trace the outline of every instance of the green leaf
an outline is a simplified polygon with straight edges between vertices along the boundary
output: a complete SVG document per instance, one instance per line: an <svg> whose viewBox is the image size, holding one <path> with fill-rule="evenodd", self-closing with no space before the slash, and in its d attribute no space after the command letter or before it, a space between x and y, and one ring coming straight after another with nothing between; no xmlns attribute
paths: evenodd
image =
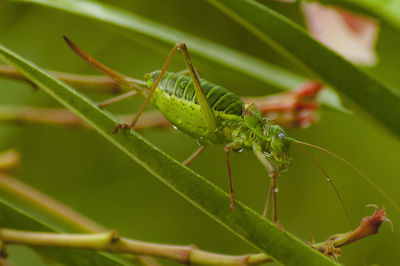
<svg viewBox="0 0 400 266"><path fill-rule="evenodd" d="M35 84L66 107L74 112L84 120L109 141L165 184L222 225L246 241L285 265L337 265L337 263L310 247L289 233L283 232L270 222L239 202L235 213L229 207L230 198L226 193L202 177L161 151L135 132L122 130L115 135L111 132L118 123L112 116L98 108L93 102L66 85L50 76L37 67L21 58L2 46L0 46L0 58L11 64Z"/></svg>
<svg viewBox="0 0 400 266"><path fill-rule="evenodd" d="M320 78L344 94L364 109L365 112L390 129L399 136L400 134L400 91L388 85L350 63L309 36L307 32L299 26L287 18L264 6L252 0L238 0L234 1L226 0L207 0L251 32L265 42L274 46L279 51L295 61L312 73L316 74Z"/></svg>
<svg viewBox="0 0 400 266"><path fill-rule="evenodd" d="M61 263L64 265L94 265L92 266L101 265L109 266L126 265L132 265L125 262L121 259L113 255L102 253L67 249L45 248L32 248L37 252L48 262L56 262ZM40 231L47 232L58 232L54 228L40 221L39 221L18 209L10 203L0 198L0 226L24 230Z"/></svg>
<svg viewBox="0 0 400 266"><path fill-rule="evenodd" d="M249 55L203 39L158 23L137 15L109 5L92 1L79 1L59 0L55 1L47 0L12 0L15 2L27 2L57 9L104 23L110 25L124 35L137 42L140 36L145 36L164 43L172 45L176 43L184 41L188 46L191 53L199 56L211 62L216 63L223 67L240 73L263 82L278 89L287 90L294 88L305 82L307 78ZM343 105L338 95L333 90L329 89L325 92L326 97L320 98L323 104L333 109L347 113L350 113Z"/></svg>

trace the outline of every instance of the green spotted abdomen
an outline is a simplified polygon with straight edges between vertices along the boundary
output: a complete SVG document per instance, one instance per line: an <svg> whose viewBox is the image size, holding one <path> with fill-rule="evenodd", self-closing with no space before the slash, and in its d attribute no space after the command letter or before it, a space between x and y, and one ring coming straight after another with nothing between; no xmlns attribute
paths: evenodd
<svg viewBox="0 0 400 266"><path fill-rule="evenodd" d="M200 81L208 102L215 114L217 121L217 132L210 132L207 127L199 104L197 99L192 81L190 76L166 72L154 94L151 99L152 102L169 121L180 130L196 139L200 139L204 144L209 143L224 143L229 141L224 138L224 129L227 125L241 121L244 105L243 101L236 95L222 87L204 80ZM153 85L160 72L156 71L146 75L148 88L150 89Z"/></svg>

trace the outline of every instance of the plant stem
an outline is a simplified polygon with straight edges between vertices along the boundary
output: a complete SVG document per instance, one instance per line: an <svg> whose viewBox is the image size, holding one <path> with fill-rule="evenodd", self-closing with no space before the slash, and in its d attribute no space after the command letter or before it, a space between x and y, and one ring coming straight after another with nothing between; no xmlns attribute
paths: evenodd
<svg viewBox="0 0 400 266"><path fill-rule="evenodd" d="M19 123L33 123L42 124L59 125L89 128L81 119L67 109L51 108L42 108L19 106L0 106L0 121ZM135 129L140 130L157 127L171 127L170 123L158 112L147 112L143 114L142 119L138 121ZM125 122L131 120L131 115L118 115L119 119Z"/></svg>
<svg viewBox="0 0 400 266"><path fill-rule="evenodd" d="M19 165L20 159L19 153L15 150L14 149L10 149L0 153L0 171L11 171L13 170Z"/></svg>
<svg viewBox="0 0 400 266"><path fill-rule="evenodd" d="M316 121L318 117L314 114L319 104L316 101L316 97L322 86L321 82L313 81L309 81L291 91L268 96L252 98L242 98L246 103L255 102L263 114L278 124L285 127L306 127ZM113 80L107 77L102 76L86 75L53 71L48 70L48 72L58 79L68 84L81 90L90 91L94 91L104 93L118 93L126 90L125 86L121 86ZM0 77L31 83L25 77L12 67L3 65L0 65ZM79 124L74 117L67 116L62 114L62 119L65 119L67 124ZM146 82L128 77L129 80L142 86L146 86ZM49 120L53 123L57 123L54 118L58 116L57 114L51 114ZM170 123L157 119L163 126ZM29 119L29 112L24 112L26 117L27 115ZM6 114L0 114L3 118ZM33 119L33 121L38 120L42 119Z"/></svg>
<svg viewBox="0 0 400 266"><path fill-rule="evenodd" d="M271 261L269 257L265 255L253 255L235 256L225 255L202 251L193 246L181 246L150 243L119 237L116 232L89 234L64 234L50 233L32 232L8 229L0 229L0 239L6 244L22 244L31 246L71 248L129 254L154 256L174 261L179 263L186 264L229 265L255 265Z"/></svg>
<svg viewBox="0 0 400 266"><path fill-rule="evenodd" d="M16 179L2 173L0 173L0 189L34 206L40 209L51 216L56 217L82 231L95 234L60 234L54 233L48 234L38 233L26 234L23 231L0 229L0 248L2 239L7 244L43 245L45 245L46 239L55 237L54 243L50 239L51 246L91 249L97 245L98 249L93 250L100 250L100 244L104 245L104 248L114 246L112 243L105 243L114 237L110 235L117 236L116 232L108 233L104 233L106 229L94 222L66 206ZM118 245L118 249L123 253L157 256L177 260L183 260L184 256L189 257L193 261L206 261L213 262L217 265L224 262L239 262L248 259L250 266L269 261L269 258L265 254L236 256L222 255L199 250L192 246L179 246L155 244L127 239L122 239ZM144 259L149 265L156 265L146 257L140 256L143 262ZM122 252L124 245L128 245L128 251ZM79 247L79 245L89 245L89 248ZM93 242L98 244L91 245ZM38 236L38 242L35 241ZM27 244L23 239L29 242ZM118 252L113 249L112 252Z"/></svg>
<svg viewBox="0 0 400 266"><path fill-rule="evenodd" d="M21 199L25 202L32 206L32 205L51 215L52 217L56 217L66 222L71 225L78 230L89 233L102 232L106 231L106 229L98 224L78 213L72 209L27 185L22 182L3 173L0 173L0 190L4 191L19 199Z"/></svg>
<svg viewBox="0 0 400 266"><path fill-rule="evenodd" d="M276 123L286 127L306 127L317 120L315 112L318 106L315 98L322 85L316 82L309 82L291 91L274 95L254 98L242 98L246 102L255 102L266 117L268 117ZM33 123L87 127L85 123L74 114L68 110L64 109L24 107L14 106L0 106L0 121L5 121L23 123ZM163 117L161 113L155 111L144 113L142 118L140 119L135 127L137 130L141 130L156 127L171 127L170 123ZM132 118L128 115L119 115L118 117L124 122L130 121Z"/></svg>
<svg viewBox="0 0 400 266"><path fill-rule="evenodd" d="M48 215L62 221L75 229L83 232L94 233L105 232L107 229L65 205L40 192L18 180L5 174L0 172L0 190L11 195L16 198L23 201L31 206L35 209L39 209ZM156 261L149 257L141 256L132 259L134 260L138 260L144 265L155 266L159 265Z"/></svg>
<svg viewBox="0 0 400 266"><path fill-rule="evenodd" d="M162 258L185 264L216 265L256 265L273 261L266 254L253 254L237 256L218 254L200 250L191 245L187 246L170 245L145 242L121 237L114 231L105 233L87 234L66 234L35 232L24 231L9 229L0 229L0 239L4 244L14 244L45 247L73 248L80 249L118 253L153 256ZM359 227L350 232L342 234L336 234L332 236L325 241L317 244L311 242L311 246L330 257L337 259L340 254L339 247L347 245L370 235L376 234L379 230L381 224L385 221L389 221L384 210L372 205L376 208L375 212L372 216L364 217Z"/></svg>
<svg viewBox="0 0 400 266"><path fill-rule="evenodd" d="M359 226L354 230L346 233L336 234L330 237L325 241L317 244L311 243L314 248L327 255L337 259L340 254L340 250L339 248L352 243L368 236L378 233L380 227L383 222L389 222L391 226L393 232L393 225L391 221L386 217L386 213L384 208L380 209L374 204L370 204L366 207L374 207L375 211L372 216L368 216L363 218Z"/></svg>
<svg viewBox="0 0 400 266"><path fill-rule="evenodd" d="M58 79L74 87L87 91L92 91L104 93L110 93L114 94L120 92L128 90L121 86L113 80L109 78L104 76L90 75L83 75L79 74L69 73L47 70L50 74L54 76ZM30 83L25 77L14 68L9 66L4 65L0 65L0 77L3 77L18 81L21 81ZM141 85L145 85L144 81L129 78L130 80Z"/></svg>

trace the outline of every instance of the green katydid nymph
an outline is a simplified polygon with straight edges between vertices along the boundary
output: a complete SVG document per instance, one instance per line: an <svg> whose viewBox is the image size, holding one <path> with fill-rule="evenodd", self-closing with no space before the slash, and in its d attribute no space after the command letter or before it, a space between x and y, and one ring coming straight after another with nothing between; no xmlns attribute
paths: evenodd
<svg viewBox="0 0 400 266"><path fill-rule="evenodd" d="M272 197L273 215L273 221L279 225L277 214L276 193L276 178L288 170L292 162L290 151L291 143L305 145L325 151L338 158L354 168L351 164L335 154L317 146L289 138L280 126L272 124L270 120L264 117L255 104L246 105L238 96L226 89L210 82L199 78L193 65L187 48L184 43L178 43L172 49L162 69L146 74L145 81L136 80L125 76L107 67L90 56L71 41L64 37L67 43L77 55L89 64L121 85L131 89L131 91L127 93L99 104L100 108L137 94L144 96L145 100L131 124L120 124L113 130L116 135L122 128L133 129L148 102L152 103L165 117L176 128L196 139L201 146L184 164L188 165L210 144L223 144L226 153L230 191L230 206L233 211L236 207L230 163L230 151L251 150L266 169L271 179L271 183L264 211L266 217L270 200ZM176 51L182 51L189 72L183 74L165 72ZM320 167L335 190L344 207L343 201L338 191L324 170ZM391 200L386 194L382 193L387 199ZM312 158L319 167L319 163ZM367 181L372 182L368 177ZM299 147L309 155L304 149Z"/></svg>

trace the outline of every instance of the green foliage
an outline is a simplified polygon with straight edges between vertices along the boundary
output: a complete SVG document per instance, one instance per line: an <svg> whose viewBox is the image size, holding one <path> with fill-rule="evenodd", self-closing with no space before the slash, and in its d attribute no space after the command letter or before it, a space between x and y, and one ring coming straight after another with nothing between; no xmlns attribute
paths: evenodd
<svg viewBox="0 0 400 266"><path fill-rule="evenodd" d="M237 1L221 0L208 0L213 4L261 39L266 42L275 46L277 50L288 55L296 62L300 64L360 105L369 114L399 135L400 135L400 124L397 119L400 117L400 91L386 84L356 67L352 64L313 39L302 29L291 21L270 9L252 0L241 0Z"/></svg>
<svg viewBox="0 0 400 266"><path fill-rule="evenodd" d="M304 65L339 90L355 89L353 97L349 93L345 104L356 111L357 116L348 116L322 109L320 122L305 130L289 130L289 136L327 147L342 155L361 168L397 200L399 181L398 151L400 147L398 140L358 110L353 101L354 96L360 97L360 105L381 116L385 111L385 123L396 130L395 122L398 118L398 95L385 82L400 86L397 48L400 41L399 36L383 25L377 47L380 63L366 74L309 39L298 25L264 8L260 18L266 15L280 26L271 30L275 35L286 30L301 38L302 44L309 44L328 59L306 54L313 50L306 46L292 47L291 54L301 61L299 68L276 53L268 46L205 1L159 0L116 1L111 7L108 1L25 0L21 1L9 0L0 8L0 41L18 53L46 68L82 73L84 64L72 55L61 39L61 35L69 36L97 58L122 72L139 78L144 72L160 68L172 44L179 41L185 41L194 55L195 64L201 75L242 95L265 94L266 89L289 89L300 84L310 77L304 70ZM308 252L310 251L289 234L284 234L283 243L270 242L269 234L282 236L275 227L242 205L238 213L232 214L225 194L193 172L181 166L154 146L155 145L175 158L184 159L197 147L193 140L176 131L152 130L141 133L151 144L138 135L121 131L118 136L110 135L116 121L94 107L91 101L68 89L30 66L28 72L34 71L34 77L54 85L46 90L58 89L59 94L52 94L62 101L76 99L72 104L113 143L119 145L117 149L92 132L71 128L0 123L0 149L15 148L21 151L23 160L16 174L19 178L125 236L148 241L183 244L193 243L204 249L234 254L255 253L262 247L287 258L293 255L292 243ZM290 171L279 179L279 216L286 230L307 241L311 233L318 242L335 232L343 232L349 229L336 198L318 171L305 156L294 151L294 164ZM355 221L369 213L362 207L369 203L388 205L381 197L339 162L319 154L318 158L337 183ZM232 154L234 180L237 198L255 210L262 210L268 181L267 175L252 154ZM367 264L396 264L399 260L399 234L383 227L378 235L361 243ZM0 84L0 104L59 106L40 90L33 95L29 87L1 79ZM210 148L191 167L224 190L228 190L226 168L221 147ZM230 226L248 240L243 241L221 227L143 170L143 166L162 180L185 191L185 197L194 197L193 202ZM298 22L302 19L296 4L280 4L269 1L260 1ZM374 17L383 21L396 20L395 9L387 8L392 1L379 1L386 9L385 13L372 6L367 14L380 13ZM345 247L341 261L347 265L362 264L357 248ZM384 101L378 96L369 99L364 92L366 82L371 82L378 93L395 96ZM139 101L128 101L109 110L135 113ZM14 266L25 257L23 252L10 248L10 259ZM328 93L327 105L344 110L335 93ZM345 7L374 1L359 1L331 0ZM387 211L396 228L400 217L390 206ZM137 165L119 150L127 151L138 161ZM103 101L103 95L91 93L90 98ZM257 249L247 243L250 237L258 245ZM25 2L39 5L9 4L8 2ZM340 79L336 77L338 69L346 74ZM292 42L288 33L281 36ZM266 32L258 32L262 41ZM231 1L240 6L244 1ZM31 254L25 259L30 263ZM43 220L28 212L39 221ZM170 171L164 167L171 164ZM377 75L382 83L372 76ZM52 230L41 227L37 230ZM248 11L248 5L241 12Z"/></svg>
<svg viewBox="0 0 400 266"><path fill-rule="evenodd" d="M184 198L224 226L281 263L288 265L336 265L334 261L308 246L287 232L283 232L270 222L239 202L236 212L232 212L229 206L229 196L213 184L164 153L135 132L121 130L116 136L112 133L114 128L118 123L113 117L99 109L94 103L74 90L45 73L37 67L21 58L0 45L0 56L26 76L29 80L35 84L66 107L74 112L94 128L109 141L159 179L178 193Z"/></svg>
<svg viewBox="0 0 400 266"><path fill-rule="evenodd" d="M286 90L296 87L305 82L306 78L300 75L266 62L257 58L204 39L185 33L150 20L114 7L106 4L103 4L92 1L72 1L64 0L60 1L38 0L12 0L12 1L33 3L57 9L98 21L111 26L118 31L137 42L149 43L149 39L160 41L172 45L184 41L188 46L191 53L195 54L232 71L235 71L261 81L268 86ZM338 95L333 90L326 90L321 97L322 103L331 108L344 112L350 112L344 108Z"/></svg>

